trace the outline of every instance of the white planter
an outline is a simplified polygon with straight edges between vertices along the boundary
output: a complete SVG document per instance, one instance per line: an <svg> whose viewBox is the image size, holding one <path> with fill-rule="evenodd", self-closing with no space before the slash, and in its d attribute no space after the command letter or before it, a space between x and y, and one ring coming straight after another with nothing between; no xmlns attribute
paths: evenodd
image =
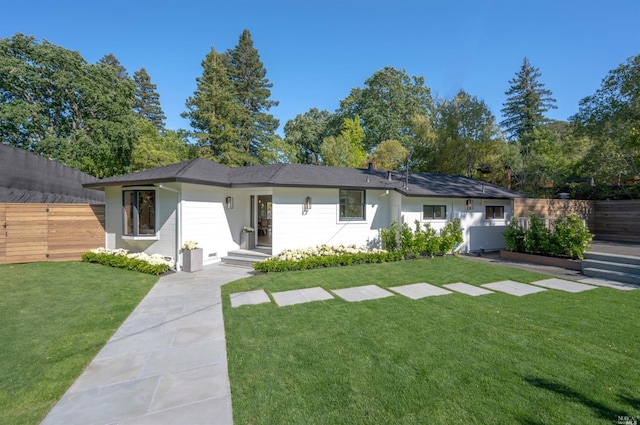
<svg viewBox="0 0 640 425"><path fill-rule="evenodd" d="M183 250L183 271L190 272L194 272L203 270L203 248L197 248L192 250Z"/></svg>

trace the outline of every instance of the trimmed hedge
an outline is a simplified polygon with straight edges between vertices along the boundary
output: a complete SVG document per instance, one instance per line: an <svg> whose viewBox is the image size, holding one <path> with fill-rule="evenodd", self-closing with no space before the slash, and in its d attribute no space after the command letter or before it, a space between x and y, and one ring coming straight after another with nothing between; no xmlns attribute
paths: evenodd
<svg viewBox="0 0 640 425"><path fill-rule="evenodd" d="M304 270L327 267L335 267L359 264L382 263L403 260L402 253L380 252L370 253L345 254L326 256L316 256L305 258L298 260L283 260L275 258L271 258L261 262L255 263L253 266L256 271L265 272L278 272L296 270Z"/></svg>
<svg viewBox="0 0 640 425"><path fill-rule="evenodd" d="M101 253L86 252L82 256L82 262L96 263L108 266L155 275L161 275L169 270L169 265L165 264L151 264L145 261L120 255L116 255Z"/></svg>

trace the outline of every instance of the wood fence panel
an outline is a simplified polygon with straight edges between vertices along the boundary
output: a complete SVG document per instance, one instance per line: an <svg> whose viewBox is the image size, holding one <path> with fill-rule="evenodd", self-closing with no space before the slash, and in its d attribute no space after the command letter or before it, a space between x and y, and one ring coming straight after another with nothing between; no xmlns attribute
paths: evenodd
<svg viewBox="0 0 640 425"><path fill-rule="evenodd" d="M6 208L4 204L0 204L0 264L6 263L6 240L7 236L6 225Z"/></svg>
<svg viewBox="0 0 640 425"><path fill-rule="evenodd" d="M48 259L55 261L65 261L78 260L85 251L104 246L105 237L104 228L104 205L68 204L49 204L48 221Z"/></svg>
<svg viewBox="0 0 640 425"><path fill-rule="evenodd" d="M595 228L592 230L596 238L615 241L634 242L640 243L640 200L622 200L608 201L604 200L602 201L595 201Z"/></svg>
<svg viewBox="0 0 640 425"><path fill-rule="evenodd" d="M84 252L94 248L104 246L105 235L104 230L104 205L72 204L0 204L0 223L7 226L2 228L2 236L0 240L0 263L24 263L40 261L70 261L79 260Z"/></svg>
<svg viewBox="0 0 640 425"><path fill-rule="evenodd" d="M526 217L532 213L541 218L556 218L565 217L570 214L575 213L581 218L586 221L587 226L592 232L595 227L595 222L594 205L593 201L583 200L544 199L524 198L516 198L514 201L514 216L519 217Z"/></svg>
<svg viewBox="0 0 640 425"><path fill-rule="evenodd" d="M45 204L7 204L5 213L6 217L6 261L9 263L22 263L42 261L47 261L47 213Z"/></svg>

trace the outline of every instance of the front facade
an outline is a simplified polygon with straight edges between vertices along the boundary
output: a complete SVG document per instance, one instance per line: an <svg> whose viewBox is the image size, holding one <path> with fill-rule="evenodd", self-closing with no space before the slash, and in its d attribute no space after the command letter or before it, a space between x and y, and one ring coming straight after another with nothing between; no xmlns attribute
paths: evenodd
<svg viewBox="0 0 640 425"><path fill-rule="evenodd" d="M460 218L465 242L460 248L463 252L499 249L505 247L502 234L513 212L513 198L522 196L514 192L464 177L424 174L407 175L368 169L364 170L287 164L230 169L203 159L198 159L175 165L104 180L89 186L103 188L105 192L106 248L125 248L135 252L158 253L176 260L177 268L181 267L181 245L187 241L197 241L202 250L205 264L218 261L232 251L257 246L277 254L286 249L306 248L324 244L380 247L379 232L393 222L413 224L416 220L438 229L453 219ZM254 232L242 232L246 228L251 228Z"/></svg>

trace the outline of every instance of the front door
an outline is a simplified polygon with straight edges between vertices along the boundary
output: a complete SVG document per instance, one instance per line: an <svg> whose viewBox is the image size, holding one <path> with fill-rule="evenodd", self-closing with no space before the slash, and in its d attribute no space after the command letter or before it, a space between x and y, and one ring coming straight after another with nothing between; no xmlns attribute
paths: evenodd
<svg viewBox="0 0 640 425"><path fill-rule="evenodd" d="M257 221L257 231L258 245L267 246L272 246L272 195L259 195L258 198Z"/></svg>

